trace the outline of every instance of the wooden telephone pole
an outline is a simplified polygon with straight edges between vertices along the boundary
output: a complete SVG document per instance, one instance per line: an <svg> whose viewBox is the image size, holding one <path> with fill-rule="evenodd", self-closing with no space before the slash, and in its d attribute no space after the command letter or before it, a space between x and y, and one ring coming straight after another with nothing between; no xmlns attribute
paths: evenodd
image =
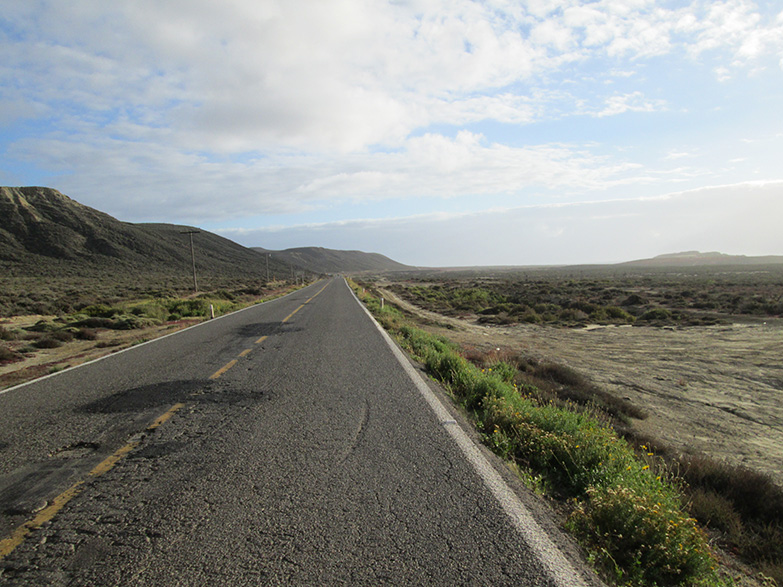
<svg viewBox="0 0 783 587"><path fill-rule="evenodd" d="M188 234L190 238L190 244L192 264L193 275L194 293L198 292L197 284L196 271L195 258L193 240L193 234L196 234L200 232L199 230L191 230L187 231L181 231L181 234Z"/></svg>

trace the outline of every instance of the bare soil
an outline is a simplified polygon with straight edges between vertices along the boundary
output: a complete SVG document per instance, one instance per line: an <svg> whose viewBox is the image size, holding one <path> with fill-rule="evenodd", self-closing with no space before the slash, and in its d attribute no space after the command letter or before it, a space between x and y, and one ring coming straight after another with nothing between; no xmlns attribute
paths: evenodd
<svg viewBox="0 0 783 587"><path fill-rule="evenodd" d="M591 327L576 329L525 324L490 326L478 324L474 315L458 318L446 317L417 307L382 288L385 299L423 319L427 330L444 336L464 346L481 350L498 349L499 353L517 353L566 365L580 372L605 389L642 407L649 416L644 420L633 421L639 431L686 453L704 453L711 457L766 473L783 486L783 326L778 322L673 328L645 327Z"/></svg>

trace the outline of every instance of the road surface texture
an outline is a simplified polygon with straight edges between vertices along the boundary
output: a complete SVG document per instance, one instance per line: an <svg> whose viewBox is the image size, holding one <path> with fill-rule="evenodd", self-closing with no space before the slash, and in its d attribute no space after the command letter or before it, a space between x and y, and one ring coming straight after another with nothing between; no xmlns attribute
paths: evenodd
<svg viewBox="0 0 783 587"><path fill-rule="evenodd" d="M380 331L341 278L318 282L297 292L0 394L0 584L17 585L567 585L594 584L594 579L554 544L569 545L552 529L545 535L520 501L458 424L459 418L442 407L430 387Z"/></svg>

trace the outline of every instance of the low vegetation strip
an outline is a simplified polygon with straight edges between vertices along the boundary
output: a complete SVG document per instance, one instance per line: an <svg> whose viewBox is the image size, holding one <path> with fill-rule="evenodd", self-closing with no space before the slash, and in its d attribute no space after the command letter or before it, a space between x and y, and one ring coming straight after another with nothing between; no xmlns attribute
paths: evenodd
<svg viewBox="0 0 783 587"><path fill-rule="evenodd" d="M112 297L104 301L93 299L93 303L80 305L70 311L47 316L31 316L29 320L0 319L0 388L12 386L100 356L196 323L202 320L223 315L257 303L269 300L299 288L299 283L277 282L269 285L237 288L232 290L220 289L187 297L146 295L140 298L122 298Z"/></svg>
<svg viewBox="0 0 783 587"><path fill-rule="evenodd" d="M434 283L424 280L422 284L411 278L405 285L398 283L393 286L395 293L423 307L448 315L476 314L482 324L508 324L523 323L573 326L591 324L679 326L729 323L737 317L747 320L761 320L783 314L783 298L780 294L781 274L779 269L760 272L700 272L692 268L690 273L663 275L648 272L620 279L615 275L586 274L578 278L568 278L559 273L548 271L531 271L526 279L520 280L511 276L465 280L452 279Z"/></svg>
<svg viewBox="0 0 783 587"><path fill-rule="evenodd" d="M682 508L680 495L653 454L640 460L631 447L598 415L586 410L570 410L553 402L543 403L513 383L517 367L501 361L483 370L469 362L449 340L433 336L409 324L395 308L356 288L359 296L385 328L447 388L472 417L488 445L501 455L517 463L553 495L558 496L572 508L566 525L586 547L595 566L605 577L620 585L720 585L713 556L704 533Z"/></svg>

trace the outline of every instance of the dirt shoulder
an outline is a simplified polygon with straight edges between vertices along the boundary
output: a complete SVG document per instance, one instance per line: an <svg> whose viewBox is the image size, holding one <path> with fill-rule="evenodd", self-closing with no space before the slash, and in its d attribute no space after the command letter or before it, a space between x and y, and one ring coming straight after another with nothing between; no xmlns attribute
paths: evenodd
<svg viewBox="0 0 783 587"><path fill-rule="evenodd" d="M39 349L35 352L23 354L21 360L0 363L0 390L16 385L117 352L143 342L164 336L203 321L203 318L190 318L155 326L130 330L121 330L101 329L95 340L75 340L65 343L58 347ZM54 320L56 316L29 315L0 319L0 325L8 329L18 329L27 328L42 320Z"/></svg>
<svg viewBox="0 0 783 587"><path fill-rule="evenodd" d="M163 321L155 320L136 320L128 329L118 329L114 327L76 328L77 331L89 331L89 337L74 335L60 339L50 345L36 346L35 341L43 336L45 332L38 332L38 338L31 332L38 323L53 325L57 331L71 326L66 318L42 315L23 315L0 318L0 332L11 332L17 335L7 340L3 340L0 349L7 352L0 358L0 390L4 389L111 354L135 345L173 333L204 321L207 317L185 317ZM262 292L238 301L231 311L257 303L269 301L298 289L300 285L283 283ZM125 301L126 306L132 303ZM182 299L195 299L191 297Z"/></svg>
<svg viewBox="0 0 783 587"><path fill-rule="evenodd" d="M639 430L684 452L702 452L712 457L767 473L783 486L783 362L783 326L776 324L742 324L677 328L637 327L596 327L573 329L523 324L504 326L479 325L474 318L458 319L423 310L401 299L388 289L379 292L389 301L422 319L427 330L444 336L464 346L485 350L493 347L567 365L582 373L607 390L640 406L650 415L647 419L633 422Z"/></svg>

